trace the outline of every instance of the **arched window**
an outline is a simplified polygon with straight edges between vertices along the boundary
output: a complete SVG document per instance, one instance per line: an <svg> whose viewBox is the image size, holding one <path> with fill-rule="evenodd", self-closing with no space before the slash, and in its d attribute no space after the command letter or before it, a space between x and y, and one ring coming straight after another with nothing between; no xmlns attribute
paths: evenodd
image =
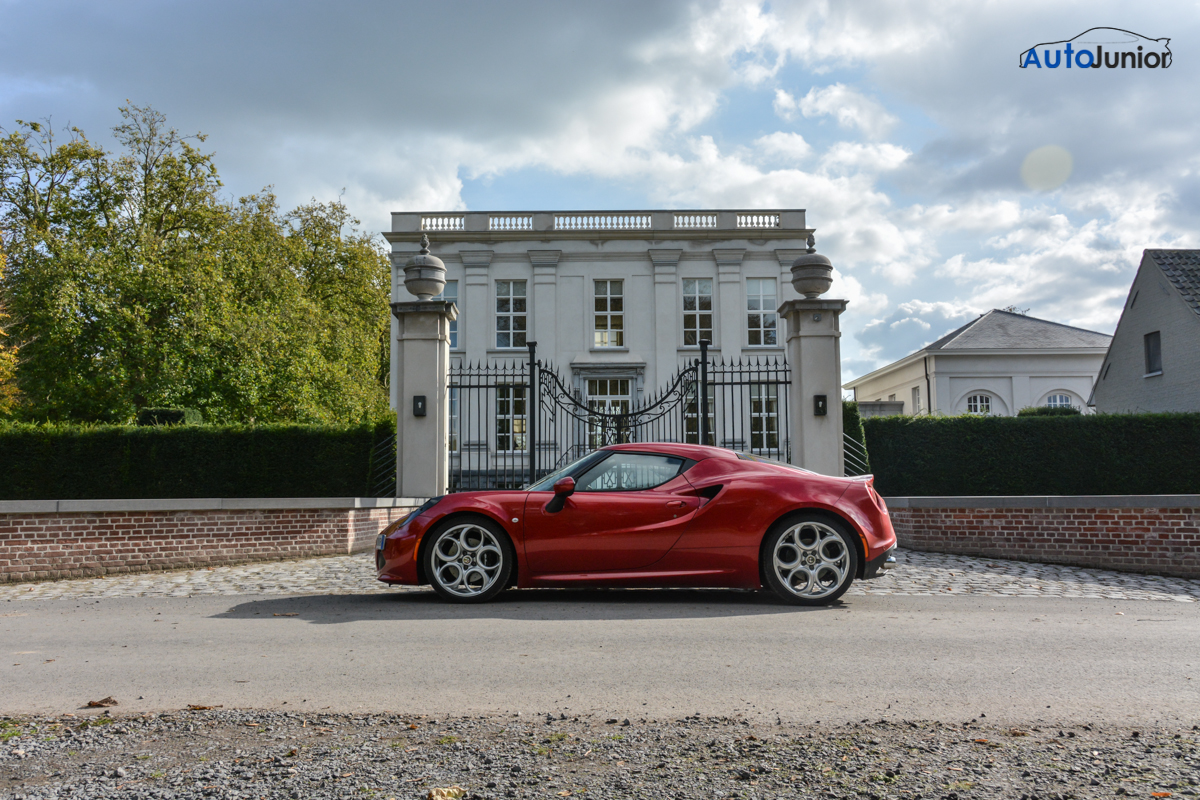
<svg viewBox="0 0 1200 800"><path fill-rule="evenodd" d="M970 395L967 399L967 412L973 414L991 414L991 396L983 394Z"/></svg>
<svg viewBox="0 0 1200 800"><path fill-rule="evenodd" d="M1073 404L1070 396L1065 394L1050 394L1046 400L1046 406L1052 408L1070 408Z"/></svg>

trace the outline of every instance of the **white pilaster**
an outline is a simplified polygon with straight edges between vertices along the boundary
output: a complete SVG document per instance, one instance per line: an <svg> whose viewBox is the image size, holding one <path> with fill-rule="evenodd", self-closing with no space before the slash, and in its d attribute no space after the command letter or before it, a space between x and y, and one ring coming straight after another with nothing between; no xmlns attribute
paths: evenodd
<svg viewBox="0 0 1200 800"><path fill-rule="evenodd" d="M790 371L791 387L788 412L791 443L790 463L822 474L844 476L843 432L841 402L840 315L848 305L846 300L798 299L784 302L779 308L779 315L787 321L787 357ZM815 415L814 399L822 394L826 400L826 415Z"/></svg>
<svg viewBox="0 0 1200 800"><path fill-rule="evenodd" d="M494 346L492 338L491 324L494 314L489 283L489 268L494 252L490 250L462 250L460 255L464 268L464 279L460 299L463 308L469 310L459 321L460 347L466 347L469 361L481 361L485 359L486 350Z"/></svg>
<svg viewBox="0 0 1200 800"><path fill-rule="evenodd" d="M530 300L530 322L528 340L538 342L538 358L544 362L557 362L557 266L561 256L561 250L529 250L528 255L533 271L532 290Z"/></svg>
<svg viewBox="0 0 1200 800"><path fill-rule="evenodd" d="M721 349L721 357L726 360L734 360L740 356L744 338L744 307L741 268L745 248L730 248L728 249L713 249L712 253L717 265L718 279L718 306L720 338L712 343Z"/></svg>
<svg viewBox="0 0 1200 800"><path fill-rule="evenodd" d="M654 302L655 314L653 324L655 347L655 356L652 374L647 379L647 384L652 387L659 387L676 371L678 359L678 346L682 339L678 309L679 299L677 273L678 263L682 249L649 249L648 254L653 266L654 276Z"/></svg>

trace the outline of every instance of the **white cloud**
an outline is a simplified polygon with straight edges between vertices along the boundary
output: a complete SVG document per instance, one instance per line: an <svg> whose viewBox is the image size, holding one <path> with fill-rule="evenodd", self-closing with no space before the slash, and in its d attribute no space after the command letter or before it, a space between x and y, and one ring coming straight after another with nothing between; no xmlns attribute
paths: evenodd
<svg viewBox="0 0 1200 800"><path fill-rule="evenodd" d="M879 102L844 84L838 83L819 89L814 87L794 104L806 118L832 116L843 129L858 129L869 138L880 139L889 133L899 120L888 112Z"/></svg>
<svg viewBox="0 0 1200 800"><path fill-rule="evenodd" d="M755 148L765 155L774 157L780 161L791 163L799 163L808 159L812 152L812 148L799 133L777 131L771 134L760 137L754 141Z"/></svg>

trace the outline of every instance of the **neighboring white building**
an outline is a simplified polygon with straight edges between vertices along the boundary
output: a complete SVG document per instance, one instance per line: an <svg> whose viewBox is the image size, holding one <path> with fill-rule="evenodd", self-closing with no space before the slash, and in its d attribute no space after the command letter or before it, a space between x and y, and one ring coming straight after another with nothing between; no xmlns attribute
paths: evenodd
<svg viewBox="0 0 1200 800"><path fill-rule="evenodd" d="M699 354L698 340L710 339L713 360L784 355L785 336L777 310L782 302L800 297L792 287L790 266L803 253L812 230L806 227L804 210L731 211L683 211L394 213L386 237L392 247L392 302L416 299L405 290L403 266L418 251L421 235L429 235L432 253L444 261L448 275L444 296L457 304L460 313L452 331L451 358L454 364L525 358L527 341L537 341L537 357L569 376L585 399L614 409L655 392ZM393 386L398 365L393 349Z"/></svg>
<svg viewBox="0 0 1200 800"><path fill-rule="evenodd" d="M845 384L859 402L886 401L903 404L902 414L938 413L951 415L973 413L1009 416L1028 406L1073 406L1084 409L1110 342L1110 336L1002 310L992 310L907 357Z"/></svg>
<svg viewBox="0 0 1200 800"><path fill-rule="evenodd" d="M1132 285L1121 317L1106 356L1090 403L1100 412L1200 412L1200 250L1148 250L1144 254Z"/></svg>

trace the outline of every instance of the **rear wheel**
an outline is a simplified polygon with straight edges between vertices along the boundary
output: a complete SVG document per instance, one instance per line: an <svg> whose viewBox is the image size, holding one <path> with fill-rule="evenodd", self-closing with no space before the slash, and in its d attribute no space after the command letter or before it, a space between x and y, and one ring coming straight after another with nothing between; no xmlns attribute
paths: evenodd
<svg viewBox="0 0 1200 800"><path fill-rule="evenodd" d="M515 557L510 540L495 522L481 517L452 519L436 528L428 534L431 538L428 544L422 548L425 572L435 592L445 600L462 603L477 603L490 601L507 587L512 573Z"/></svg>
<svg viewBox="0 0 1200 800"><path fill-rule="evenodd" d="M780 598L786 602L799 605L825 605L834 602L847 591L857 573L857 554L849 534L842 525L822 516L802 513L783 518L769 530L764 540L760 556L764 582Z"/></svg>

